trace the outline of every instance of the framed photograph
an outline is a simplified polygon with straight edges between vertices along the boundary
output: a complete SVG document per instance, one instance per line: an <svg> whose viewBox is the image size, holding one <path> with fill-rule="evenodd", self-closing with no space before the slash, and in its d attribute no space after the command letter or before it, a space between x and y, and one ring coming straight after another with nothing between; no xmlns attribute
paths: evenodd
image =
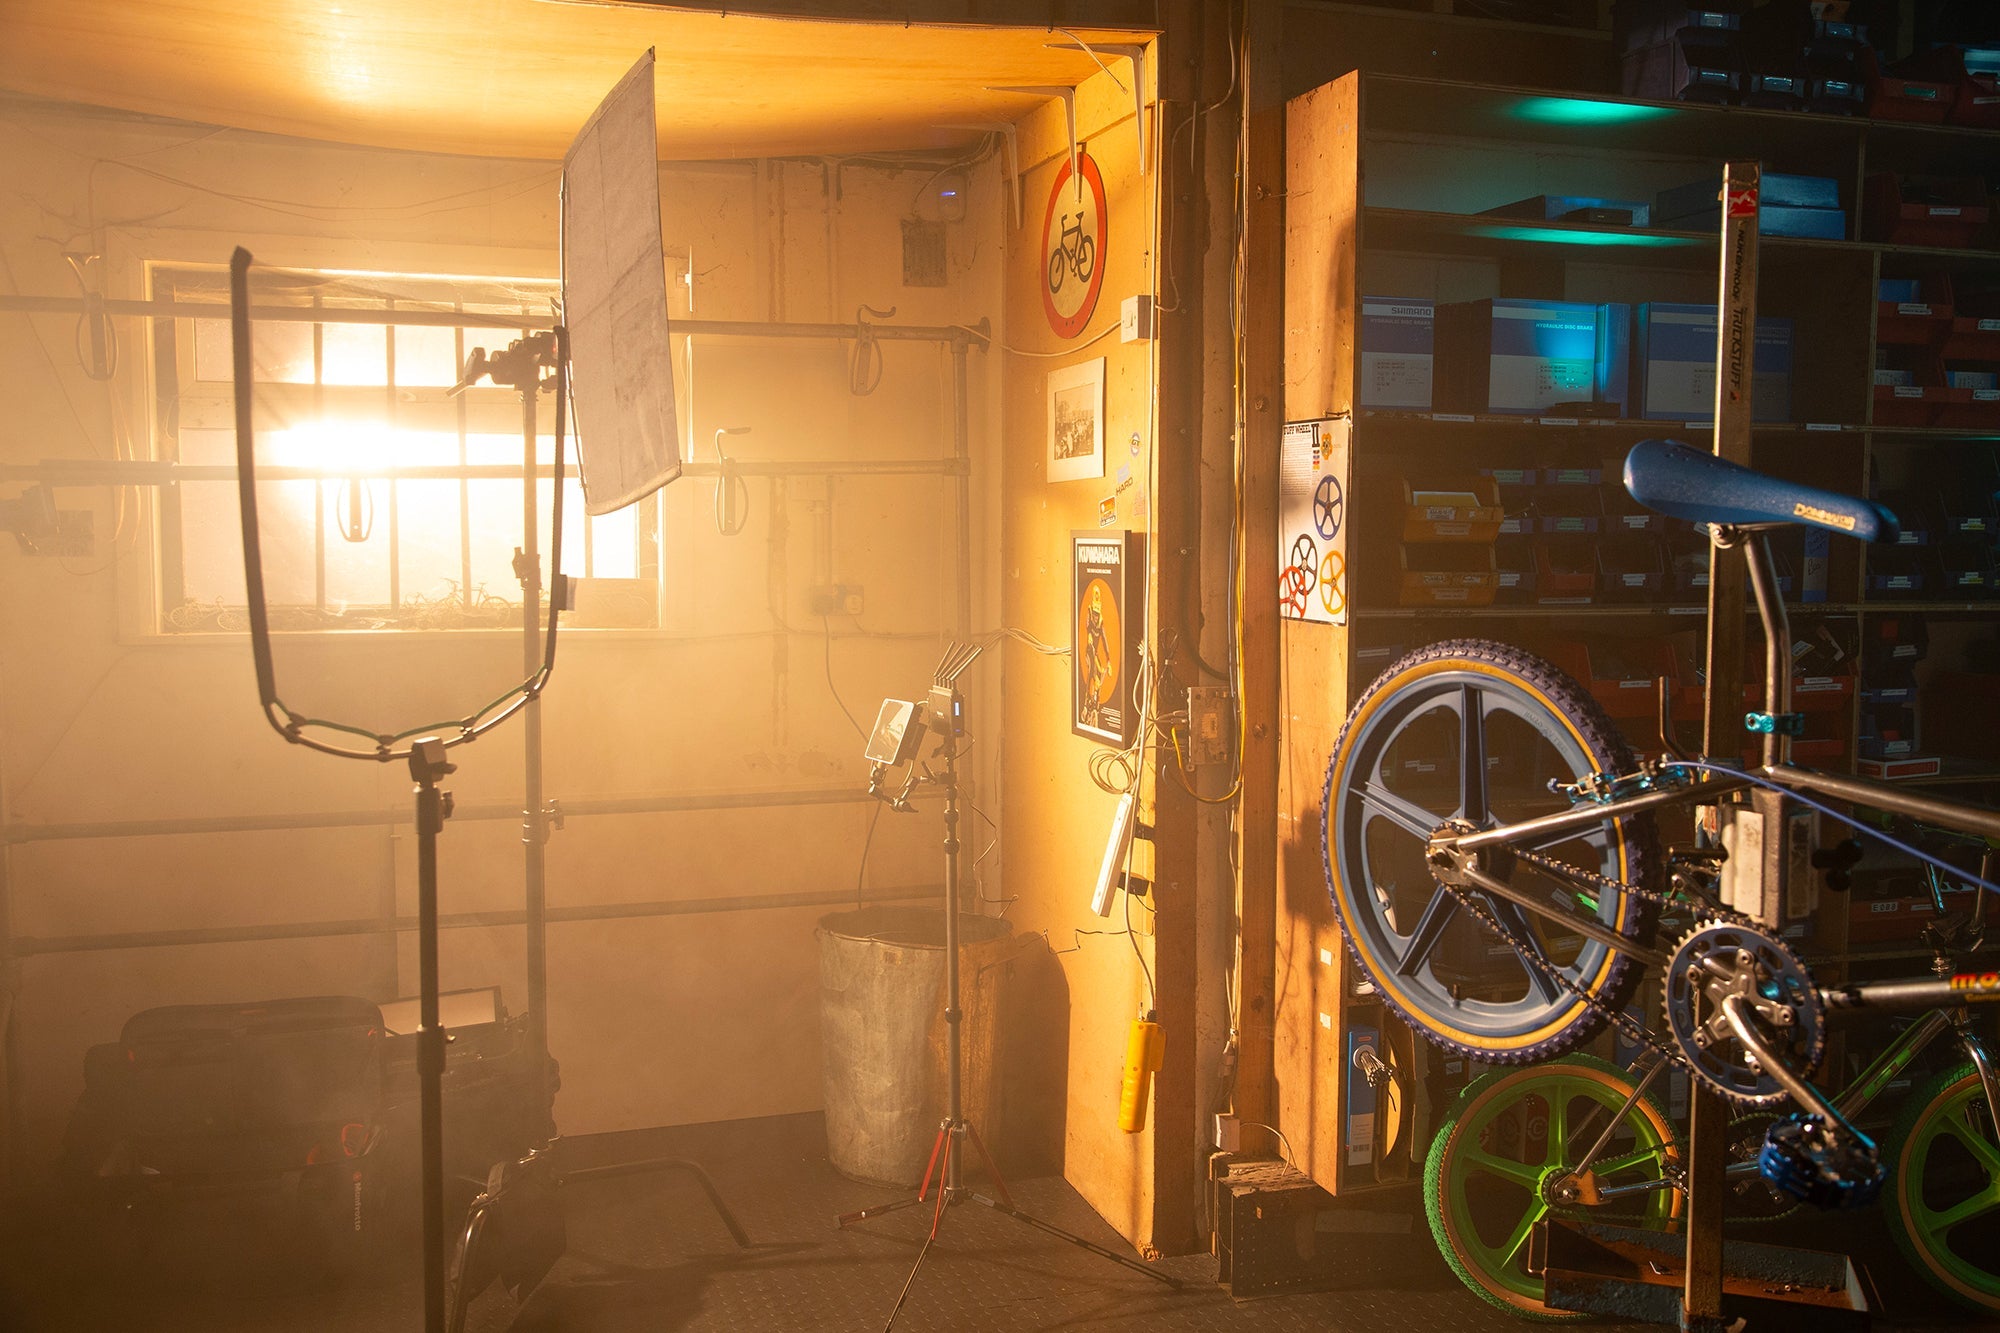
<svg viewBox="0 0 2000 1333"><path fill-rule="evenodd" d="M1139 732L1135 686L1145 602L1146 551L1144 533L1111 530L1072 532L1073 603L1072 732L1123 748L1131 744Z"/></svg>
<svg viewBox="0 0 2000 1333"><path fill-rule="evenodd" d="M1103 409L1105 358L1098 359L1052 371L1048 377L1048 480L1053 482L1102 478L1105 467Z"/></svg>

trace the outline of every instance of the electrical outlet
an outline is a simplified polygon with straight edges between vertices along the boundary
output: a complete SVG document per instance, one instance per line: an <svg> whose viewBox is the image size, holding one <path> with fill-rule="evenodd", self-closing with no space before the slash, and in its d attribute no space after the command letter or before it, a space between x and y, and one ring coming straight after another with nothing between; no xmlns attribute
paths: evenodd
<svg viewBox="0 0 2000 1333"><path fill-rule="evenodd" d="M1230 717L1230 693L1226 686L1189 687L1188 694L1189 738L1187 759L1190 768L1224 763L1228 761Z"/></svg>
<svg viewBox="0 0 2000 1333"><path fill-rule="evenodd" d="M819 616L845 615L858 616L863 612L865 604L863 588L859 585L829 584L813 586L808 593L808 607L811 614Z"/></svg>

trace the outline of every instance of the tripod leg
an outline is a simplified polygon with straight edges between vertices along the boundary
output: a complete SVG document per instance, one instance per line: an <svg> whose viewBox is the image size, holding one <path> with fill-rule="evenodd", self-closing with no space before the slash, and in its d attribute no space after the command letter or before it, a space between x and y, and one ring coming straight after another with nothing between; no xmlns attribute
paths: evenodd
<svg viewBox="0 0 2000 1333"><path fill-rule="evenodd" d="M914 1196L883 1205L878 1205L839 1215L836 1219L837 1226L844 1228L850 1225L924 1202L928 1196L932 1180L937 1178L941 1192L944 1178L937 1170L940 1158L945 1149L949 1128L949 1121L942 1123L934 1143L919 1192Z"/></svg>
<svg viewBox="0 0 2000 1333"><path fill-rule="evenodd" d="M922 1183L916 1197L918 1201L925 1200L943 1153L948 1158L949 1151L948 1144L950 1129L950 1122L941 1122L926 1168ZM936 1175L941 1189L945 1177L941 1175Z"/></svg>
<svg viewBox="0 0 2000 1333"><path fill-rule="evenodd" d="M1011 1205L972 1192L970 1199L1024 1224L1145 1275L1170 1287L1178 1289L1183 1285L1176 1279L1134 1258L1124 1255L1057 1227Z"/></svg>
<svg viewBox="0 0 2000 1333"><path fill-rule="evenodd" d="M945 1173L938 1187L933 1222L929 1235L929 1240L935 1240L940 1229L945 1208L952 1200L951 1193L942 1182L948 1178L955 1148L946 1129L943 1151L943 1162Z"/></svg>
<svg viewBox="0 0 2000 1333"><path fill-rule="evenodd" d="M902 1288L883 1328L883 1333L891 1333L898 1315L903 1307L936 1237L935 1227L925 1242Z"/></svg>
<svg viewBox="0 0 2000 1333"><path fill-rule="evenodd" d="M966 1125L966 1131L978 1153L1001 1201L1011 1207L1013 1202L1006 1183L973 1125L968 1121Z"/></svg>

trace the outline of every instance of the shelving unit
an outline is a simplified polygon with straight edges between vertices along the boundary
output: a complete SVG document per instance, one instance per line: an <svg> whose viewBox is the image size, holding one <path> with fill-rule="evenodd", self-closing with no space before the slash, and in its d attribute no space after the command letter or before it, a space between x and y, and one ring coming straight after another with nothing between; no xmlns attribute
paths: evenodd
<svg viewBox="0 0 2000 1333"><path fill-rule="evenodd" d="M1293 99L1288 109L1286 419L1349 415L1355 420L1347 478L1351 621L1343 628L1283 621L1274 650L1281 684L1277 997L1274 1042L1280 1123L1298 1149L1299 1165L1328 1190L1350 1192L1409 1177L1424 1126L1391 1151L1357 1151L1350 1129L1344 1032L1373 1027L1402 1042L1408 1033L1357 985L1325 895L1319 805L1325 764L1346 711L1393 649L1479 632L1534 647L1574 635L1618 643L1698 632L1706 595L1690 588L1621 602L1403 606L1376 573L1399 561L1389 513L1404 477L1522 468L1605 468L1604 481L1632 443L1655 436L1707 443L1708 421L1611 419L1359 409L1362 296L1445 302L1504 297L1585 302L1716 302L1716 234L1484 216L1480 212L1540 193L1651 201L1661 190L1720 175L1725 160L1758 159L1768 171L1833 178L1847 222L1843 240L1762 237L1759 313L1793 321L1792 421L1760 423L1752 434L1756 467L1855 495L1903 484L1930 459L1990 457L2000 443L2000 414L1976 428L1875 422L1879 280L1944 275L1962 290L1990 287L2000 316L2000 249L1947 249L1864 240L1866 183L1872 171L2000 176L2000 133L1728 107L1553 96L1542 92L1360 72ZM1921 615L1931 622L1932 652L1956 652L2000 610L2000 586L1988 600L1915 590L1904 599L1869 592L1870 553L1836 537L1830 545L1823 601L1788 600L1796 631L1833 633L1850 649L1857 686L1883 618ZM1849 946L1844 907L1837 901L1813 921L1807 949L1832 967L1917 956ZM1847 688L1827 720L1825 767L1851 772L1863 721L1859 688ZM1640 750L1658 750L1651 710L1624 723ZM1960 773L2000 769L1999 753L1958 765Z"/></svg>

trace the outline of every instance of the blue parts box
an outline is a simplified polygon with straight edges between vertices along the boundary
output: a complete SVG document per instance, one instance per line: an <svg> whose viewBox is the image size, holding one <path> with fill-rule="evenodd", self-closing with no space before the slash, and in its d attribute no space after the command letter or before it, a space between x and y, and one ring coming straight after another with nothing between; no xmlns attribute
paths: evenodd
<svg viewBox="0 0 2000 1333"><path fill-rule="evenodd" d="M1437 307L1437 407L1443 411L1538 415L1558 404L1584 402L1615 404L1620 412L1629 400L1630 306L1616 303L1602 305L1521 299L1491 299Z"/></svg>
<svg viewBox="0 0 2000 1333"><path fill-rule="evenodd" d="M1363 408L1431 410L1433 399L1434 304L1427 300L1381 297L1363 297L1360 327L1360 382L1357 389L1358 405Z"/></svg>
<svg viewBox="0 0 2000 1333"><path fill-rule="evenodd" d="M1846 238L1846 212L1839 206L1838 185L1832 178L1771 173L1761 176L1759 226L1764 235L1800 238L1841 240ZM1692 182L1659 193L1652 213L1656 227L1672 230L1697 231L1720 228L1720 178Z"/></svg>
<svg viewBox="0 0 2000 1333"><path fill-rule="evenodd" d="M1639 305L1634 350L1634 384L1640 409L1635 415L1649 419L1707 420L1713 417L1715 405L1715 366L1718 336L1715 305L1655 303ZM1790 318L1758 317L1754 355L1753 420L1771 422L1791 421L1794 328Z"/></svg>

